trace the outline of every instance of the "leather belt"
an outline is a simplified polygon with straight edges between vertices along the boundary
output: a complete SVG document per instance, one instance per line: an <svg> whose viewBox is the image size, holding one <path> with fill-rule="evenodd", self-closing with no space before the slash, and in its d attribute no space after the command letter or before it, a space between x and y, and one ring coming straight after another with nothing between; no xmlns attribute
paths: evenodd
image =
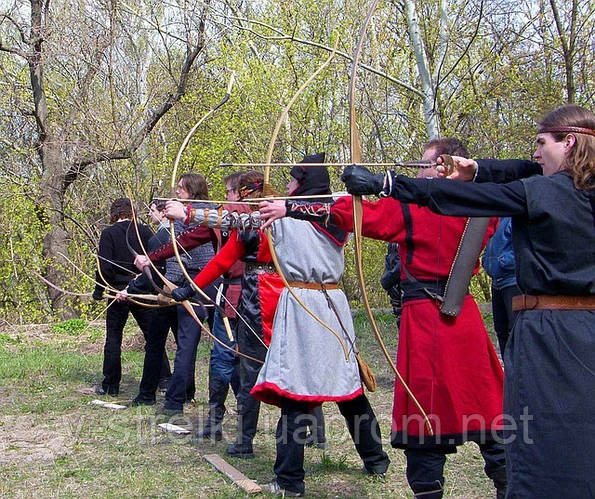
<svg viewBox="0 0 595 499"><path fill-rule="evenodd" d="M330 290L339 289L338 283L318 283L314 282L292 281L288 281L288 284L293 287L299 288L319 290Z"/></svg>
<svg viewBox="0 0 595 499"><path fill-rule="evenodd" d="M513 311L540 309L578 310L595 310L595 295L581 296L559 295L519 295L512 298L512 305Z"/></svg>

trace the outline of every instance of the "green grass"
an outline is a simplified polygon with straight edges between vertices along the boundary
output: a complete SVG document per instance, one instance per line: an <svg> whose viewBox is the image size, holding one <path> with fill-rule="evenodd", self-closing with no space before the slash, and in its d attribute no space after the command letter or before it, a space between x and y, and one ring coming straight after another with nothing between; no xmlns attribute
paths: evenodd
<svg viewBox="0 0 595 499"><path fill-rule="evenodd" d="M154 406L114 411L88 405L97 396L81 394L81 390L100 382L103 336L99 337L86 325L69 326L66 331L50 327L0 331L0 449L0 497L57 497L244 497L241 491L203 460L203 454L217 453L223 456L226 445L235 436L235 414L227 414L224 424L224 442L191 444L188 438L164 433L158 427ZM354 449L343 420L334 404L324 404L329 450L306 449L305 468L307 493L311 497L413 497L405 480L405 460L402 453L385 446L392 462L384 481L362 475L361 462ZM469 444L449 458L446 468L446 497L492 497L494 492L483 472L483 462L476 446ZM361 350L379 378L379 389L369 397L381 424L382 435L388 440L392 405L393 377L373 338L366 320L359 313L355 319ZM263 406L255 443L256 458L248 461L228 458L229 462L260 484L272 480L275 455L274 429L278 418L278 408ZM125 341L135 345L134 349L126 348L122 357L123 375L120 397L113 401L124 402L135 396L142 368L143 352L138 330L132 326L126 328ZM199 347L197 366L197 405L186 405L184 423L196 429L207 411L207 375L210 344L204 340ZM391 314L379 316L379 325L390 352L394 355L398 336ZM227 406L233 410L236 404L231 397Z"/></svg>

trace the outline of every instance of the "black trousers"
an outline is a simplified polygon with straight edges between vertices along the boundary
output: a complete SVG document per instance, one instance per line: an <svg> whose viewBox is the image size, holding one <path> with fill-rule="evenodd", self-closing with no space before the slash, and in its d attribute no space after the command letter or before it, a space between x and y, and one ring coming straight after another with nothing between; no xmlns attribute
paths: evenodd
<svg viewBox="0 0 595 499"><path fill-rule="evenodd" d="M110 299L110 305L106 312L106 341L104 346L103 375L102 388L107 392L114 395L118 394L121 377L121 347L123 335L123 331L129 315L131 313L136 321L146 340L151 336L151 329L157 309L146 308L129 302L118 302ZM159 371L162 368L163 356L159 361Z"/></svg>
<svg viewBox="0 0 595 499"><path fill-rule="evenodd" d="M492 307L494 324L494 328L496 333L501 354L504 354L505 347L518 312L513 312L512 307L512 297L523 294L516 284L499 289L492 286Z"/></svg>
<svg viewBox="0 0 595 499"><path fill-rule="evenodd" d="M146 334L145 353L142 377L140 382L138 398L145 400L155 401L159 381L164 378L169 378L171 375L165 347L169 330L171 329L177 342L177 307L166 307L168 308L155 309L155 313L147 335Z"/></svg>
<svg viewBox="0 0 595 499"><path fill-rule="evenodd" d="M305 471L303 467L304 455L304 446L306 438L306 426L314 424L312 415L308 413L310 407L308 403L285 399L276 431L277 444L277 457L274 466L274 470L278 484L284 489L294 492L304 492L305 487L304 482ZM383 451L379 426L374 413L365 394L349 401L338 402L339 410L344 417L358 453L362 459L365 469L371 473L384 473L387 469L390 462L387 454Z"/></svg>
<svg viewBox="0 0 595 499"><path fill-rule="evenodd" d="M409 448L405 450L407 465L406 473L408 482L413 492L427 499L437 499L442 497L442 491L444 484L443 472L447 454L456 452L456 446L447 446L440 448L416 449ZM493 480L499 470L503 470L505 466L505 453L503 444L493 442L478 445L485 462L485 474Z"/></svg>
<svg viewBox="0 0 595 499"><path fill-rule="evenodd" d="M169 386L166 393L164 407L168 409L183 410L183 406L185 402L194 398L195 390L195 367L198 345L201 335L201 328L181 304L176 307L178 324L177 335L177 346L174 361L174 371L170 379ZM201 321L208 317L205 309L195 305L193 307L196 314Z"/></svg>
<svg viewBox="0 0 595 499"><path fill-rule="evenodd" d="M254 398L250 393L255 384L263 364L240 356L239 361L239 374L240 379L239 390L236 395L238 406L238 425L236 443L242 445L251 446L256 432L259 417L260 401ZM240 351L255 358L264 361L267 352L267 348L256 337L254 333L248 330L247 326L240 321L237 322L237 338L238 346ZM256 332L261 332L261 328L255 328Z"/></svg>

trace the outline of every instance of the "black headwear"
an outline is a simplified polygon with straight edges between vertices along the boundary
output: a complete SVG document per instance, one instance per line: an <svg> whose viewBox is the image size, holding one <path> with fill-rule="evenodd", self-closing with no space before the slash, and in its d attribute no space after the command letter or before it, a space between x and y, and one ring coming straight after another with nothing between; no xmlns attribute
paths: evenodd
<svg viewBox="0 0 595 499"><path fill-rule="evenodd" d="M298 181L299 185L298 189L292 193L293 195L324 194L330 194L330 178L328 172L327 167L323 166L304 166L296 165L290 171L290 175ZM299 162L303 164L312 163L324 163L325 159L325 152L315 154L306 156Z"/></svg>
<svg viewBox="0 0 595 499"><path fill-rule="evenodd" d="M296 165L290 170L290 175L299 182L299 188L291 194L293 195L310 195L331 194L329 173L326 166L304 166ZM311 222L315 228L326 235L336 244L342 246L348 241L348 233L342 229L330 223L324 225L317 222ZM325 159L325 153L321 152L316 154L305 156L300 163L324 163ZM332 198L326 199L318 199L319 202L331 202Z"/></svg>

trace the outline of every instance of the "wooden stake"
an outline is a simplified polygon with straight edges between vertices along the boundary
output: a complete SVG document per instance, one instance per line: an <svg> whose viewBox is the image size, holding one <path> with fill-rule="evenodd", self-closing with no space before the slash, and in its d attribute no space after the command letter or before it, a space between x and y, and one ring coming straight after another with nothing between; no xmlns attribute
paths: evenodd
<svg viewBox="0 0 595 499"><path fill-rule="evenodd" d="M255 494L262 492L261 487L255 482L247 477L217 454L210 454L208 455L204 455L204 459L212 465L220 472L229 478L238 486L248 493Z"/></svg>

